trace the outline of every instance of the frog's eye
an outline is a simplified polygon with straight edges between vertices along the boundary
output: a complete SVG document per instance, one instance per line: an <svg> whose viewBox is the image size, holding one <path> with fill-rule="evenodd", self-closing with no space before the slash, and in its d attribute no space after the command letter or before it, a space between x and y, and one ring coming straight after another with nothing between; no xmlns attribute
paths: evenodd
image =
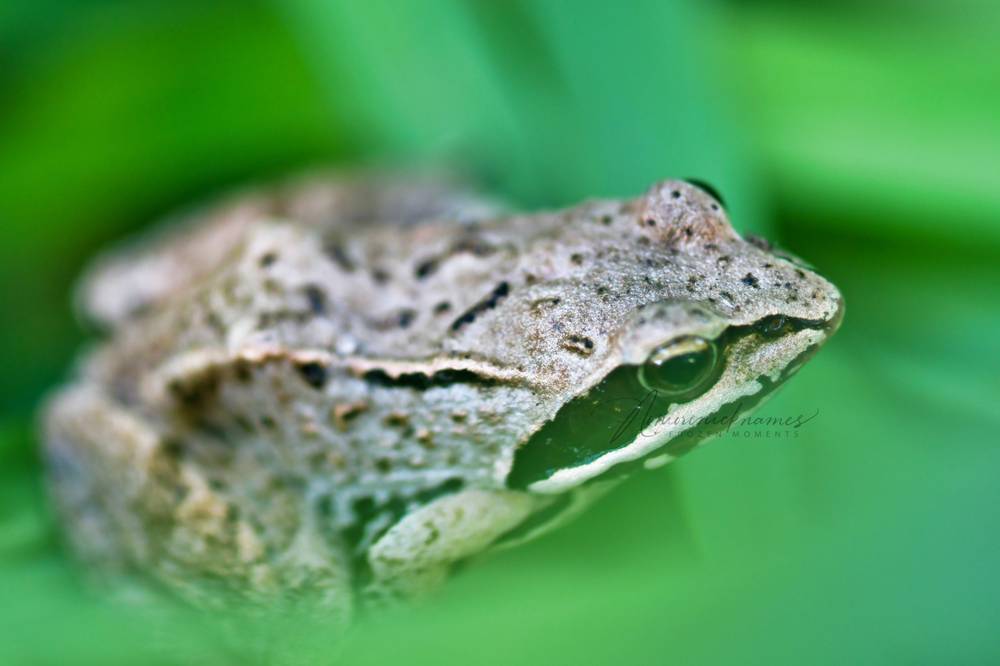
<svg viewBox="0 0 1000 666"><path fill-rule="evenodd" d="M780 315L774 315L762 319L754 325L754 329L765 338L770 339L775 339L791 331L793 327L791 322L787 317Z"/></svg>
<svg viewBox="0 0 1000 666"><path fill-rule="evenodd" d="M686 337L664 345L654 351L638 371L639 382L646 388L669 397L692 397L702 392L714 375L719 361L719 355L714 342L698 337Z"/></svg>
<svg viewBox="0 0 1000 666"><path fill-rule="evenodd" d="M684 181L701 189L717 201L724 209L726 205L723 198L717 189L710 184L703 180L695 178L685 178Z"/></svg>

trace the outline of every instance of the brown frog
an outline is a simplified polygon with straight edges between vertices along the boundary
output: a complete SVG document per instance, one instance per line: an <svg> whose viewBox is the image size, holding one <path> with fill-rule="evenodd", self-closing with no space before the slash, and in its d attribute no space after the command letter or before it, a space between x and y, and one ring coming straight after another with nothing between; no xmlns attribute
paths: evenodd
<svg viewBox="0 0 1000 666"><path fill-rule="evenodd" d="M83 282L81 305L110 335L84 358L72 382L51 398L44 415L46 452L55 499L74 550L96 570L155 581L186 600L209 607L232 598L263 604L304 597L345 618L365 599L418 595L440 584L454 563L482 552L527 541L562 523L627 475L669 462L719 430L724 420L750 409L802 365L838 328L843 307L837 289L797 260L735 233L718 199L686 181L664 181L634 200L593 200L562 211L520 214L433 182L322 175L238 194L153 237L99 260Z"/></svg>

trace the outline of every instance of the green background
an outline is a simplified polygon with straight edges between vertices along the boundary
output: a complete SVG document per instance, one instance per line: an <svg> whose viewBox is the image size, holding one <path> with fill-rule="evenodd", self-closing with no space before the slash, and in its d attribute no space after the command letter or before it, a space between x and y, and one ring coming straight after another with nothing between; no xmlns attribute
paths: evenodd
<svg viewBox="0 0 1000 666"><path fill-rule="evenodd" d="M72 318L71 286L92 253L171 209L237 185L324 163L450 167L525 207L556 206L588 196L632 196L667 175L700 177L722 191L739 230L764 233L813 263L842 289L847 303L846 323L831 344L759 413L819 415L792 436L725 437L663 470L635 478L565 530L462 571L433 601L361 624L342 650L342 663L960 664L1000 663L1000 297L1000 7L994 2L656 2L322 1L16 0L0 9L0 664L170 663L150 656L154 622L88 595L60 544L42 494L33 418L40 397L64 377L76 351L90 335ZM188 617L168 621L175 643L196 644L203 639ZM299 632L302 655L330 654L322 632Z"/></svg>

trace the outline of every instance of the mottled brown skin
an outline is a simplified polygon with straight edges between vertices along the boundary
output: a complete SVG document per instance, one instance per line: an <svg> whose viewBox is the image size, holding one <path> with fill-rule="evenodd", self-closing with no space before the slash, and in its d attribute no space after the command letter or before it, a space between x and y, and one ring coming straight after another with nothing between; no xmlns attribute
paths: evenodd
<svg viewBox="0 0 1000 666"><path fill-rule="evenodd" d="M110 329L109 340L85 358L75 381L51 399L44 423L54 496L75 549L96 568L114 573L137 573L204 607L237 597L263 604L303 596L347 618L359 590L386 589L405 596L439 583L449 563L479 551L555 500L554 495L506 489L515 449L565 404L624 363L640 361L662 341L684 334L710 335L776 314L837 325L841 300L835 288L817 275L736 235L717 200L685 182L665 181L634 201L591 201L564 211L500 216L493 205L430 184L313 179L229 200L155 242L106 259L89 274L81 299L86 310ZM795 348L758 346L736 355L719 391L735 390L764 371L738 373L743 358L772 358L767 372L783 369L807 342Z"/></svg>

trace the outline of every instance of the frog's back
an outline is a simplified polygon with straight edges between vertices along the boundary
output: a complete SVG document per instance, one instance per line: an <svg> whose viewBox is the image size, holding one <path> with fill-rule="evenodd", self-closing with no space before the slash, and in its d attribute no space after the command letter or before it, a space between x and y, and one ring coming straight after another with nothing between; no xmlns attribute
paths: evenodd
<svg viewBox="0 0 1000 666"><path fill-rule="evenodd" d="M252 187L232 193L218 201L173 215L149 236L103 255L88 271L78 295L82 314L109 329L155 307L176 292L207 276L233 249L245 240L251 228L263 220L289 219L323 230L330 240L330 250L337 253L337 239L374 224L406 226L428 219L464 221L495 214L501 207L495 202L442 178L401 178L385 175L328 172L290 179L274 185Z"/></svg>

